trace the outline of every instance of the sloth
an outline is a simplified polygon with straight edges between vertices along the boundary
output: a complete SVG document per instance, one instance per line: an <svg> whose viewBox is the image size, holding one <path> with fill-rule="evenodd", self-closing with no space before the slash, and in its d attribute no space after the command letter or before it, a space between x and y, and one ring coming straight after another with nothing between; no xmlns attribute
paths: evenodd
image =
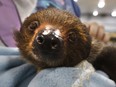
<svg viewBox="0 0 116 87"><path fill-rule="evenodd" d="M89 32L87 28L79 19L79 18L66 11L61 10L53 8L48 8L35 13L34 13L25 19L25 20L21 27L20 31L15 31L14 35L17 43L16 43L21 53L25 60L26 60L33 64L36 68L41 69L53 67L63 67L61 66L68 67L72 67L80 63L81 61L86 60L92 64L97 70L101 70L108 74L110 78L116 81L116 47L114 46L107 46L101 45L101 43L97 41L93 41L93 40L89 34Z"/></svg>

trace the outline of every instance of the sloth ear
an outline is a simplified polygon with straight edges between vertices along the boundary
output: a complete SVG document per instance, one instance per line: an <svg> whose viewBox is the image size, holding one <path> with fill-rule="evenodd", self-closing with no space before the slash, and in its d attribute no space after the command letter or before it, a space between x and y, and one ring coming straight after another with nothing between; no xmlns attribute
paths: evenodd
<svg viewBox="0 0 116 87"><path fill-rule="evenodd" d="M20 37L21 37L20 33L21 32L16 30L14 31L13 32L13 36L16 42L18 42Z"/></svg>
<svg viewBox="0 0 116 87"><path fill-rule="evenodd" d="M19 43L20 45L22 44L19 42L23 42L23 38L24 39L20 31L15 30L13 33L14 35L13 36L16 42L16 44L19 48Z"/></svg>
<svg viewBox="0 0 116 87"><path fill-rule="evenodd" d="M88 62L93 63L96 59L96 57L100 54L103 49L104 45L103 47L103 43L96 41L98 40L93 40L91 44L91 48L88 58L87 57Z"/></svg>
<svg viewBox="0 0 116 87"><path fill-rule="evenodd" d="M89 33L88 29L84 24L82 27L83 29L83 33L82 31L83 34L81 39L84 39L82 41L84 45L81 47L84 49L84 53L82 53L83 58L85 59L86 57L86 60L89 55L91 51L92 43L92 39L90 34Z"/></svg>

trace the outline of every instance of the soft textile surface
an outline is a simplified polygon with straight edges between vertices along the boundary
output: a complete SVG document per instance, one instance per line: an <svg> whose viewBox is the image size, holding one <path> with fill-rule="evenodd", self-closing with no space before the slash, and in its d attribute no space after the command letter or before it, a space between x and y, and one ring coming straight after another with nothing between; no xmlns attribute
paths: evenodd
<svg viewBox="0 0 116 87"><path fill-rule="evenodd" d="M53 68L45 69L37 73L36 70L33 65L30 64L24 61L23 61L17 48L10 48L0 47L0 87L78 87L78 85L80 85L80 87L116 87L116 84L106 76L104 72L104 75L103 72L99 73L100 72L93 72L89 75L88 79L85 74L82 73L85 73L85 70L80 68L81 67L65 67ZM76 84L80 81L80 76L83 75L85 75L85 80L82 80L81 85L80 84Z"/></svg>

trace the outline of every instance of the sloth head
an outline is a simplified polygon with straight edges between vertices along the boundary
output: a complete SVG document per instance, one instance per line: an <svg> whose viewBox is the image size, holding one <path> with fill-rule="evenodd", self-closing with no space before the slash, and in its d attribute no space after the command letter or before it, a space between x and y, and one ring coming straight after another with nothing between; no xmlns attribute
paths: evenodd
<svg viewBox="0 0 116 87"><path fill-rule="evenodd" d="M82 24L80 20L75 16L65 11L60 10L52 8L50 8L48 9L42 10L29 16L24 22L20 30L15 32L15 39L20 50L25 59L29 61L38 67L44 68L48 67L67 66L73 66L77 64L83 60L85 60L88 56L90 52L91 46L91 38L89 34L87 29L84 24Z"/></svg>

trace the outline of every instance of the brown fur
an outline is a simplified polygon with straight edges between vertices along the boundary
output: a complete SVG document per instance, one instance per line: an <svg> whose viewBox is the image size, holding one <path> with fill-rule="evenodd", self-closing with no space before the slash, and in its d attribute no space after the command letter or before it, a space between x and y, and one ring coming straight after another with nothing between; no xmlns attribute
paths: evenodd
<svg viewBox="0 0 116 87"><path fill-rule="evenodd" d="M102 54L102 48L103 46L96 43L97 44L92 43L91 38L88 31L87 27L75 16L65 11L62 11L57 9L49 8L50 9L46 9L33 14L26 19L22 26L20 31L16 31L15 34L15 39L20 50L25 59L29 61L34 64L37 68L41 69L42 68L52 67L65 66L74 66L76 65L83 60L87 59L90 62L94 64L92 65L96 64L94 62L98 56ZM34 44L33 46L34 40L35 38L40 31L45 28L46 25L49 25L53 27L51 28L58 29L59 29L61 33L61 37L63 40L63 46L59 53L57 55L53 54L52 54L46 55L48 56L43 55L36 50L35 51L36 46ZM37 28L33 31L29 30L29 25L34 21L38 21L39 24ZM52 56L52 60L51 58Z"/></svg>
<svg viewBox="0 0 116 87"><path fill-rule="evenodd" d="M116 83L116 45L112 44L114 45L106 46L104 47L100 53L96 56L96 61L95 59L92 63L94 67L98 70L101 70L107 73L111 79L113 79Z"/></svg>

